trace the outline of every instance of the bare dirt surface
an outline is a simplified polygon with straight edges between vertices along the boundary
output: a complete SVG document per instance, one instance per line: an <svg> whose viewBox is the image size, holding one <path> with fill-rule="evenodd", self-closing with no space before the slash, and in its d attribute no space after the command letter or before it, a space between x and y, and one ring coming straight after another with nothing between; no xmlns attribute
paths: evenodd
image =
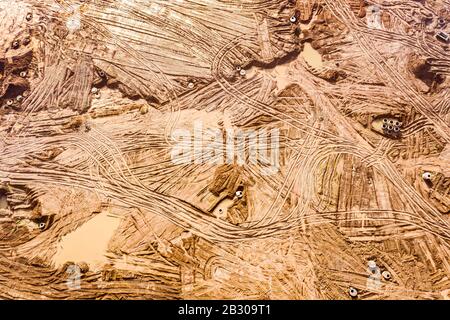
<svg viewBox="0 0 450 320"><path fill-rule="evenodd" d="M450 42L450 1L446 0L112 0L0 0L0 299L450 299ZM212 128L224 136L228 131L279 132L278 143L256 145L270 156L277 156L277 167L269 172L263 157L251 162L252 142L243 146L248 155L241 160L231 155L230 162L184 161L193 155L174 161L174 150L181 145L175 132L190 131L195 138L184 141L189 146L205 146L194 133L199 127L202 134Z"/></svg>

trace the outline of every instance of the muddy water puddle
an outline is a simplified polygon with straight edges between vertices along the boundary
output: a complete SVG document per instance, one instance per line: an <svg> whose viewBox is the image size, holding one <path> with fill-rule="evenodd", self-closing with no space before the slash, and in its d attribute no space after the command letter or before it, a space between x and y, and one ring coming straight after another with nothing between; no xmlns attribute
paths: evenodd
<svg viewBox="0 0 450 320"><path fill-rule="evenodd" d="M118 227L120 222L119 218L110 216L107 212L101 212L72 232L62 237L53 260L54 264L59 267L68 261L76 262L86 262L92 270L97 270L108 261L105 255L106 254L109 241Z"/></svg>
<svg viewBox="0 0 450 320"><path fill-rule="evenodd" d="M301 54L302 58L303 57L307 64L314 68L315 68L319 69L323 67L323 62L322 57L319 52L312 47L310 43L306 42L308 43L305 43L304 48Z"/></svg>

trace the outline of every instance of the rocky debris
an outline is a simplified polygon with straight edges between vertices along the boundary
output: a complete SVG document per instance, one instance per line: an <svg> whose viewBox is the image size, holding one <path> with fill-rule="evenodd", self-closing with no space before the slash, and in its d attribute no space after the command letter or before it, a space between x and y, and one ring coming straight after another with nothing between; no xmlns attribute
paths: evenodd
<svg viewBox="0 0 450 320"><path fill-rule="evenodd" d="M418 57L418 56L413 55L409 57L408 64L408 69L413 73L414 77L421 81L422 83L426 85L425 89L423 85L418 85L421 90L427 92L435 88L444 81L444 77L441 75L436 73L431 70L431 66L428 62L427 59Z"/></svg>

